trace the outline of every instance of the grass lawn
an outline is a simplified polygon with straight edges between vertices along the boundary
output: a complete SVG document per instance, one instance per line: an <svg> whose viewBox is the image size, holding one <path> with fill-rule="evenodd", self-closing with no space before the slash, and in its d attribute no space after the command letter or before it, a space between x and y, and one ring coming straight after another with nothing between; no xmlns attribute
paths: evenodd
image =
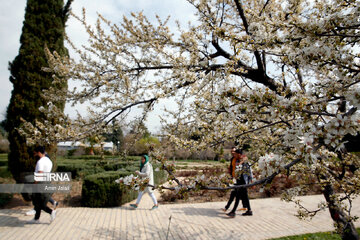
<svg viewBox="0 0 360 240"><path fill-rule="evenodd" d="M341 240L341 237L337 234L333 232L323 232L319 233L315 233L299 235L285 237L270 239L273 240ZM357 231L360 236L360 228L357 228Z"/></svg>

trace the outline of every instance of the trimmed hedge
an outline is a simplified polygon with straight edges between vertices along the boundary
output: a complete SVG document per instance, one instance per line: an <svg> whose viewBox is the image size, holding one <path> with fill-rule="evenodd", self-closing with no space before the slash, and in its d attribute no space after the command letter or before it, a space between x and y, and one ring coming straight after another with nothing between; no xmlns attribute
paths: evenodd
<svg viewBox="0 0 360 240"><path fill-rule="evenodd" d="M58 164L56 172L71 172L72 176L72 179L74 179L94 174L105 171L104 168L103 168L99 166L95 166L95 164L90 164L78 163L74 162L76 163L66 164L62 163Z"/></svg>
<svg viewBox="0 0 360 240"><path fill-rule="evenodd" d="M104 168L105 171L117 171L119 169L124 169L128 167L129 165L128 163L124 162L119 162L121 163L116 163L105 165Z"/></svg>
<svg viewBox="0 0 360 240"><path fill-rule="evenodd" d="M0 166L7 166L8 164L8 156L7 158L8 154L0 154Z"/></svg>
<svg viewBox="0 0 360 240"><path fill-rule="evenodd" d="M9 203L13 196L12 194L6 193L0 193L0 207L4 207L7 203Z"/></svg>
<svg viewBox="0 0 360 240"><path fill-rule="evenodd" d="M71 172L72 176L72 179L84 178L84 177L95 174L107 171L117 171L122 170L127 171L131 171L133 172L138 169L131 161L130 163L124 162L120 162L102 165L99 161L87 160L67 160L59 163L57 167L57 172Z"/></svg>
<svg viewBox="0 0 360 240"><path fill-rule="evenodd" d="M8 168L8 166L0 166L0 178L12 178L12 175Z"/></svg>
<svg viewBox="0 0 360 240"><path fill-rule="evenodd" d="M131 174L136 170L138 170L138 166L126 166L126 168L115 171L108 171L95 174L85 177L82 187L82 205L88 207L108 207L119 206L125 203L129 202L133 200L137 197L138 191L130 190L123 185L115 183L116 179L127 176ZM154 171L154 180L156 186L166 181L167 175L165 171ZM158 167L155 163L154 168L155 169Z"/></svg>
<svg viewBox="0 0 360 240"><path fill-rule="evenodd" d="M118 206L130 201L134 199L138 195L136 191L126 189L123 185L120 185L114 182L117 178L128 176L130 173L126 171L107 171L85 177L82 187L82 205L88 207L109 207Z"/></svg>

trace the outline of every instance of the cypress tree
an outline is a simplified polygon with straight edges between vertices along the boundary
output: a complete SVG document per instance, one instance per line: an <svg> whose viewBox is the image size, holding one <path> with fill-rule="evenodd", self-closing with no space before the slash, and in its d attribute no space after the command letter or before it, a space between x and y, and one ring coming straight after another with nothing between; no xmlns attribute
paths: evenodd
<svg viewBox="0 0 360 240"><path fill-rule="evenodd" d="M25 11L25 17L22 30L19 53L9 65L9 69L11 74L10 79L13 85L13 91L7 111L6 128L9 134L8 137L10 144L10 152L8 156L8 166L14 178L17 182L21 182L21 173L26 172L33 172L35 167L36 161L33 156L33 148L26 145L26 139L18 133L17 128L22 126L21 118L34 124L36 119L43 122L47 117L39 111L39 106L46 106L47 102L41 95L42 91L52 86L52 78L51 73L43 72L42 68L48 66L44 48L48 47L51 52L56 51L61 55L67 55L68 51L64 46L64 42L65 24L69 13L72 0L68 0L64 7L64 0L50 0L46 1L38 0L28 0ZM52 159L55 167L57 161L52 156L56 149L56 143L49 143L45 146ZM65 103L59 102L55 104L63 110ZM60 87L68 87L66 86L57 86Z"/></svg>

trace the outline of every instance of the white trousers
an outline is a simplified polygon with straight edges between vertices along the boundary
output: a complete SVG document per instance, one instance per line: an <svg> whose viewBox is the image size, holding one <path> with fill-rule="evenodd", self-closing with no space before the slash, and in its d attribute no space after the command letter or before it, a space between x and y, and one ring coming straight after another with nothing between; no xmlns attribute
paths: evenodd
<svg viewBox="0 0 360 240"><path fill-rule="evenodd" d="M157 200L154 193L152 192L148 192L148 193L152 199L152 201L154 202L154 206L155 205L159 204L157 202ZM144 193L145 192L139 192L136 203L137 205L139 204Z"/></svg>

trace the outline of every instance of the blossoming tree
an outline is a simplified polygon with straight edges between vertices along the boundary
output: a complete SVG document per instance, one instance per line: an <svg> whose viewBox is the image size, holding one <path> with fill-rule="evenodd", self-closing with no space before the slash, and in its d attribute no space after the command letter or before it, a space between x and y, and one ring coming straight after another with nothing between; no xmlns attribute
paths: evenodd
<svg viewBox="0 0 360 240"><path fill-rule="evenodd" d="M172 143L193 149L211 146L215 147L227 141L246 142L252 146L251 151L260 158L253 159L253 166L260 169L262 177L252 184L269 183L279 173L298 176L299 187L288 192L285 198L291 201L295 195L305 191L310 175L321 187L326 202L319 204L319 209L328 208L336 226L344 239L358 239L351 215L351 199L359 193L359 160L346 150L345 136L357 135L359 131L359 110L360 102L359 84L360 63L359 58L360 2L337 0L276 0L187 0L197 11L197 22L190 23L186 28L169 29L168 22L157 17L157 22L153 23L141 13L133 13L130 18L124 16L120 23L114 25L100 15L94 28L86 23L85 10L82 17L74 16L83 24L89 35L89 46L81 47L71 45L79 55L78 60L66 58L48 52L51 67L45 70L54 72L54 78L59 81L65 76L79 82L82 86L68 91L53 89L47 93L50 99L63 97L73 104L89 101L91 105L89 119L82 118L72 121L51 105L42 111L57 115L62 122L48 129L48 138L63 139L102 130L115 118L119 118L133 107L144 107L142 118L163 99L171 98L176 100L178 107L167 112L173 118L164 118L164 125ZM302 216L315 214L318 210L300 212ZM35 130L46 126L28 125L28 129ZM220 185L214 188L203 183L203 188L218 189ZM160 155L154 154L158 161L162 159Z"/></svg>

